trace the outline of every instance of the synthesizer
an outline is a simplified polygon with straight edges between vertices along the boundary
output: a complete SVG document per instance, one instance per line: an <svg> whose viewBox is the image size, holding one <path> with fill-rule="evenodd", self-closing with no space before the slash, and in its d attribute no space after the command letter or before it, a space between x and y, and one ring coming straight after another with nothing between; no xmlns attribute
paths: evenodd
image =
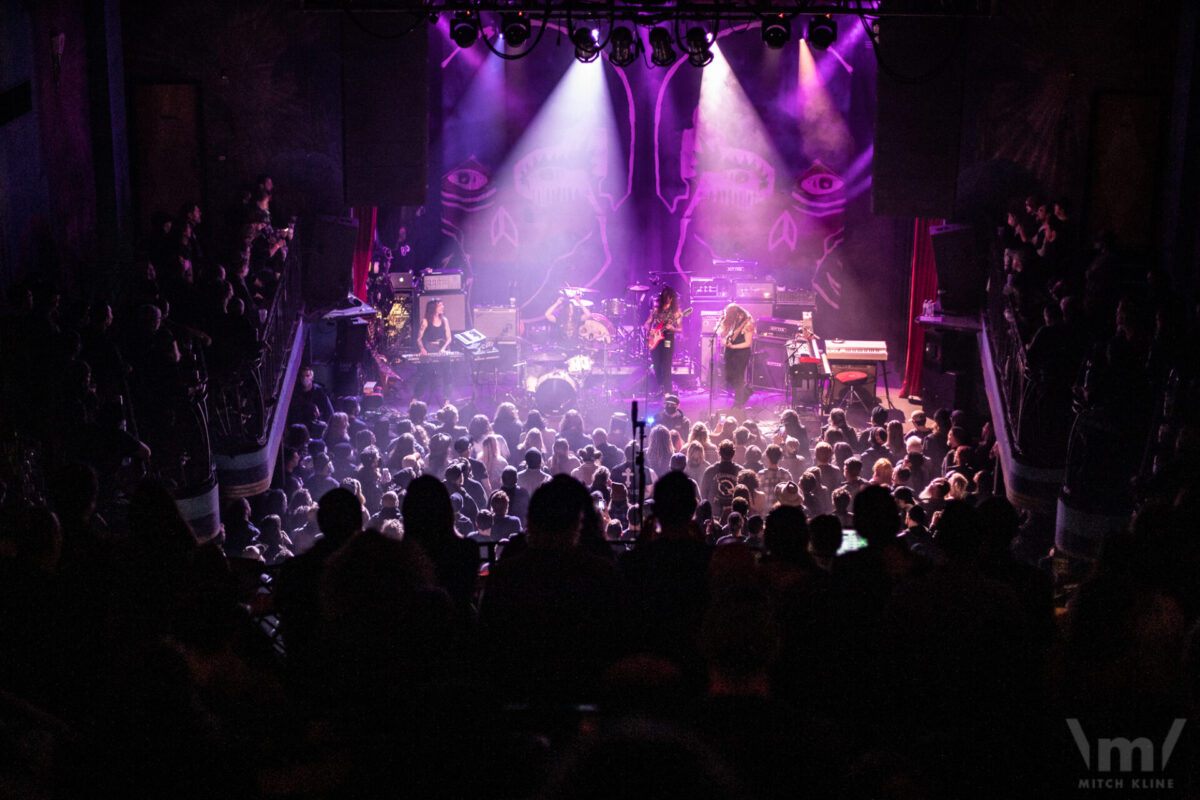
<svg viewBox="0 0 1200 800"><path fill-rule="evenodd" d="M843 362L864 362L887 361L888 357L886 341L852 340L835 340L831 339L825 341L825 351L830 361Z"/></svg>
<svg viewBox="0 0 1200 800"><path fill-rule="evenodd" d="M457 363L465 360L466 355L461 352L448 350L439 352L425 354L413 353L402 354L398 357L400 362L406 364L436 364Z"/></svg>

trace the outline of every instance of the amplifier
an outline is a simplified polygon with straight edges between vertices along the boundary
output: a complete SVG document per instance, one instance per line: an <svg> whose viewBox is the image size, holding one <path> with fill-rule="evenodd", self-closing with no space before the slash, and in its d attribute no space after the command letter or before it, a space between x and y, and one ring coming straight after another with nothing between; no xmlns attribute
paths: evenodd
<svg viewBox="0 0 1200 800"><path fill-rule="evenodd" d="M764 390L783 390L788 369L786 351L783 342L756 340L753 346L753 353L750 366L750 383L753 388Z"/></svg>
<svg viewBox="0 0 1200 800"><path fill-rule="evenodd" d="M771 281L747 281L743 280L734 282L734 301L748 300L774 302L776 293L776 284Z"/></svg>
<svg viewBox="0 0 1200 800"><path fill-rule="evenodd" d="M474 311L474 319L475 327L489 338L495 341L515 341L519 332L518 309L507 306L475 306Z"/></svg>
<svg viewBox="0 0 1200 800"><path fill-rule="evenodd" d="M755 323L755 333L757 337L764 337L788 340L792 339L801 328L802 324L800 320L786 319L775 317L763 317L757 319Z"/></svg>
<svg viewBox="0 0 1200 800"><path fill-rule="evenodd" d="M701 324L701 334L712 334L717 330L717 326L722 313L721 311L711 310L705 310L700 312Z"/></svg>
<svg viewBox="0 0 1200 800"><path fill-rule="evenodd" d="M752 300L745 300L738 303L754 320L766 317L775 317L774 303L772 301Z"/></svg>
<svg viewBox="0 0 1200 800"><path fill-rule="evenodd" d="M418 311L416 324L419 328L420 322L427 310L428 303L433 300L440 300L444 305L444 315L449 322L452 332L465 330L470 328L470 310L468 306L465 292L453 292L437 293L423 292L418 299Z"/></svg>
<svg viewBox="0 0 1200 800"><path fill-rule="evenodd" d="M783 303L794 304L803 307L811 308L816 306L816 293L813 291L785 289L778 289L775 299L777 303Z"/></svg>
<svg viewBox="0 0 1200 800"><path fill-rule="evenodd" d="M727 301L730 296L730 281L720 278L705 278L701 277L691 279L690 287L692 300L717 299Z"/></svg>
<svg viewBox="0 0 1200 800"><path fill-rule="evenodd" d="M448 270L446 271L427 271L422 276L422 291L427 292L459 291L463 289L463 273L459 270Z"/></svg>

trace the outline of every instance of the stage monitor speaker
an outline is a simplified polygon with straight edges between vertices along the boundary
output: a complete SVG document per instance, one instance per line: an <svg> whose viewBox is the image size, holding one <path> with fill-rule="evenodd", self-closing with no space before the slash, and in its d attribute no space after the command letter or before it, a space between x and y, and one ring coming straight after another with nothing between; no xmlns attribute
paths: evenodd
<svg viewBox="0 0 1200 800"><path fill-rule="evenodd" d="M369 328L367 321L360 318L338 319L335 352L335 361L361 363L365 355Z"/></svg>
<svg viewBox="0 0 1200 800"><path fill-rule="evenodd" d="M472 328L470 315L465 292L426 292L419 295L418 308L415 315L417 319L415 323L417 331L419 330L420 322L424 315L427 302L433 299L441 300L444 304L444 314L450 325L452 334Z"/></svg>
<svg viewBox="0 0 1200 800"><path fill-rule="evenodd" d="M965 34L963 19L949 18L886 16L887 9L899 6L901 11L908 10L905 3L884 0L879 11L884 15L873 24L878 26L876 49L879 63L891 65L895 71L880 69L877 77L873 170L871 193L873 214L881 216L948 218L954 217L962 131L963 75L961 40Z"/></svg>
<svg viewBox="0 0 1200 800"><path fill-rule="evenodd" d="M505 341L515 341L519 329L518 308L505 306L477 306L473 311L474 326L488 338L496 342Z"/></svg>
<svg viewBox="0 0 1200 800"><path fill-rule="evenodd" d="M986 293L987 271L986 257L979 246L974 227L959 225L932 226L930 231L935 260L939 301L943 311L952 314L971 314L982 308Z"/></svg>
<svg viewBox="0 0 1200 800"><path fill-rule="evenodd" d="M753 346L753 355L751 361L750 383L753 388L778 391L782 391L786 389L787 361L784 342L760 338L755 338Z"/></svg>
<svg viewBox="0 0 1200 800"><path fill-rule="evenodd" d="M426 202L427 178L429 70L428 43L423 23L413 34L397 38L380 32L396 30L398 20L394 14L357 10L342 17L342 143L345 204L352 206L420 206Z"/></svg>
<svg viewBox="0 0 1200 800"><path fill-rule="evenodd" d="M350 294L354 254L358 229L357 220L324 216L316 216L311 234L311 245L302 261L303 269L301 292L307 311L312 312L324 311L332 308Z"/></svg>

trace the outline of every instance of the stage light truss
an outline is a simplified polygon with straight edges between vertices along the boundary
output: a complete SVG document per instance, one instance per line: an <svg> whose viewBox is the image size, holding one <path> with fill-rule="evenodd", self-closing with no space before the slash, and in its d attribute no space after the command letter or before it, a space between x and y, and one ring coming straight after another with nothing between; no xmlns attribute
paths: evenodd
<svg viewBox="0 0 1200 800"><path fill-rule="evenodd" d="M624 67L636 61L642 48L641 36L628 35L634 28L646 31L650 66L669 67L677 58L673 44L678 44L693 65L701 67L712 61L710 45L719 29L757 23L761 25L764 44L772 48L784 47L792 36L791 20L799 20L800 28L816 49L824 49L837 39L838 17L861 17L864 21L890 17L966 18L995 16L997 0L824 0L708 0L500 0L340 0L293 0L302 12L345 12L363 26L363 16L385 13L406 15L408 32L447 18L450 22L450 37L460 47L470 47L483 30L500 31L508 47L501 48L487 37L479 37L493 53L507 59L522 58L534 50L547 26L556 26L568 32L579 61L593 61L607 48L611 63ZM712 31L707 41L686 41L678 31Z"/></svg>
<svg viewBox="0 0 1200 800"><path fill-rule="evenodd" d="M478 0L354 0L293 0L298 10L315 12L376 13L396 13L431 18L467 11L479 14L507 12L524 12L535 20L547 15L556 21L568 16L601 18L648 26L677 19L691 21L749 22L762 19L763 15L817 15L887 17L936 17L947 18L993 16L997 0L909 0L895 5L875 0L837 0L822 2L810 0L716 0L712 2L657 0Z"/></svg>

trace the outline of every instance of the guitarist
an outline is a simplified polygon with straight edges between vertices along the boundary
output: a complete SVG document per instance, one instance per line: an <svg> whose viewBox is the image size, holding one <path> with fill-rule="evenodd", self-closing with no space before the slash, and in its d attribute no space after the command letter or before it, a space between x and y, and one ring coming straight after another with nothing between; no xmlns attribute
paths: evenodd
<svg viewBox="0 0 1200 800"><path fill-rule="evenodd" d="M664 286L648 319L645 323L649 333L647 343L658 388L657 392L659 396L672 393L672 365L675 334L681 327L683 314L679 307L678 296L675 290L668 286Z"/></svg>
<svg viewBox="0 0 1200 800"><path fill-rule="evenodd" d="M743 406L751 393L747 389L746 375L751 353L754 331L754 321L747 311L736 303L731 303L723 311L717 327L723 348L723 353L725 380L734 393L734 403L737 408Z"/></svg>

